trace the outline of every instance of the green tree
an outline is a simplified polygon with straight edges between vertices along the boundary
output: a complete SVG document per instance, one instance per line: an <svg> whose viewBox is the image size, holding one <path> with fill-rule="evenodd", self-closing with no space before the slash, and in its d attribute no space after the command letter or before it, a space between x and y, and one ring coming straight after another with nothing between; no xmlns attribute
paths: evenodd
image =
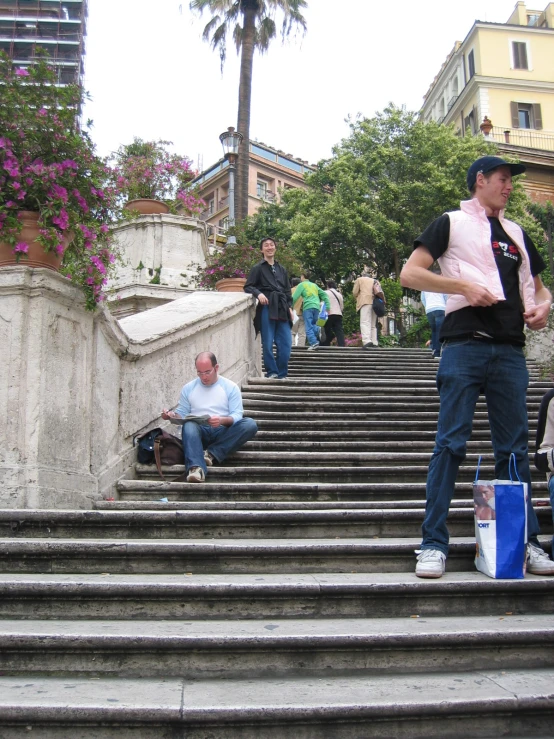
<svg viewBox="0 0 554 739"><path fill-rule="evenodd" d="M313 263L326 264L327 268L345 278L349 274L358 274L364 264L372 266L380 277L392 275L397 279L404 259L409 255L415 237L436 217L445 211L457 208L460 200L468 196L465 180L467 168L478 157L492 150L482 137L458 137L453 128L421 121L416 115L391 105L374 117L351 122L351 134L333 149L333 158L320 163L316 171L307 178L308 191L296 200L296 210L292 222L292 244Z"/></svg>
<svg viewBox="0 0 554 739"><path fill-rule="evenodd" d="M549 266L549 279L546 279L544 272L542 275L543 281L551 286L554 281L554 255L553 251L554 225L554 205L548 201L543 204L532 202L527 203L526 209L533 218L538 227L542 232L541 237L541 241L535 241L536 245L540 248L542 242L544 252L545 260Z"/></svg>
<svg viewBox="0 0 554 739"><path fill-rule="evenodd" d="M253 59L256 48L261 54L267 50L270 42L276 35L277 29L275 19L278 14L282 15L281 35L283 40L289 36L293 28L301 28L304 32L307 24L300 10L308 6L306 0L191 0L190 9L202 14L205 9L212 15L203 32L203 38L219 51L222 69L226 58L227 35L231 33L238 53L240 53L240 73L237 130L243 136L242 151L247 153L239 157L237 165L235 208L237 222L242 221L248 214L248 161Z"/></svg>

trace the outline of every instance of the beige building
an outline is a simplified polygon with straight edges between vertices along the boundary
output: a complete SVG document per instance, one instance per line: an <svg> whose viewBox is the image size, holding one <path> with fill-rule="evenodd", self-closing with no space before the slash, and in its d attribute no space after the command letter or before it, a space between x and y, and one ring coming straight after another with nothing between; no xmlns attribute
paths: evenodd
<svg viewBox="0 0 554 739"><path fill-rule="evenodd" d="M476 21L463 42L456 42L425 96L421 114L424 119L450 124L463 136L482 134L499 145L504 154L512 154L528 167L524 185L531 197L538 201L554 200L554 3L549 3L544 10L528 10L524 2L518 2L505 24Z"/></svg>
<svg viewBox="0 0 554 739"><path fill-rule="evenodd" d="M256 141L251 141L249 155L248 214L254 214L263 203L279 201L281 192L291 188L304 188L304 174L311 172L314 168L305 161ZM229 172L227 160L222 158L214 165L200 174L193 182L200 187L200 194L207 204L207 208L199 217L208 224L210 235L224 233L227 227L229 212L228 198L229 194Z"/></svg>

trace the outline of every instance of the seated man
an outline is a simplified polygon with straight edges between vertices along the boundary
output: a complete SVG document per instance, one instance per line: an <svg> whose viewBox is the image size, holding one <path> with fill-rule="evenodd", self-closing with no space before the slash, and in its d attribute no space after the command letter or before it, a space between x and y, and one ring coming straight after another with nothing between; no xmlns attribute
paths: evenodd
<svg viewBox="0 0 554 739"><path fill-rule="evenodd" d="M204 482L208 467L213 465L214 461L219 463L242 446L257 433L257 423L252 419L243 417L242 397L238 386L233 382L219 375L216 357L210 352L202 352L196 357L195 364L198 377L185 385L182 389L179 404L175 412L164 409L161 414L163 419L183 418L189 415L208 415L209 419L203 424L192 421L184 423L182 435L187 482Z"/></svg>

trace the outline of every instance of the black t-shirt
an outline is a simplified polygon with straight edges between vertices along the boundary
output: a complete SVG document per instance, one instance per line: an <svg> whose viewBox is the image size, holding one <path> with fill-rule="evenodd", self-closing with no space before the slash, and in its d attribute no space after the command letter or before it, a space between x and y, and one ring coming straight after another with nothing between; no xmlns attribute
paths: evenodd
<svg viewBox="0 0 554 739"><path fill-rule="evenodd" d="M443 323L440 338L443 339L477 333L497 343L509 343L523 346L525 342L524 330L523 307L519 290L518 270L521 263L521 255L511 239L502 227L498 217L488 217L491 228L491 245L506 299L488 307L465 307L447 314ZM429 225L414 243L414 249L421 245L427 248L435 260L444 254L448 246L450 231L450 217L445 213ZM528 235L524 232L524 244L530 259L531 272L534 277L545 269L545 264Z"/></svg>

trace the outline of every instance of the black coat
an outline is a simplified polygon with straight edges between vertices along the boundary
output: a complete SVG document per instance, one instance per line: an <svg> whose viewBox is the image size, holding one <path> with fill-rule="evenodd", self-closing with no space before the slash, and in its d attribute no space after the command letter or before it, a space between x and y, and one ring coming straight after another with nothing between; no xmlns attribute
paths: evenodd
<svg viewBox="0 0 554 739"><path fill-rule="evenodd" d="M274 261L275 275L267 260L263 260L251 269L244 287L244 291L257 297L261 292L269 299L270 320L288 321L291 326L290 309L292 305L292 295L287 270L278 263ZM257 334L260 330L262 305L258 304L254 321L254 326Z"/></svg>

